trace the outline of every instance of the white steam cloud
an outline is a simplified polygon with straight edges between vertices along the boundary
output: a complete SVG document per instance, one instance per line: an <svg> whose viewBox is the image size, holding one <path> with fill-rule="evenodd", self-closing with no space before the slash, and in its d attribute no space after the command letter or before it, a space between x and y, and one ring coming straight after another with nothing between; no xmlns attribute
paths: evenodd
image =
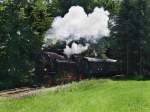
<svg viewBox="0 0 150 112"><path fill-rule="evenodd" d="M108 27L109 16L109 12L104 10L104 8L100 8L96 7L92 13L88 14L86 14L86 13L82 7L78 6L72 6L69 10L69 12L63 17L56 17L53 22L52 25L52 26L47 32L45 37L45 41L46 45L54 44L58 41L66 41L67 43L74 40L78 40L82 38L86 39L85 40L94 42L99 39L105 36L109 36L110 31ZM79 47L77 47L79 45L75 44L69 49L68 45L64 51L65 54L66 52L66 49L70 50L76 50L74 53L78 53L77 50ZM75 46L78 48L77 49L73 49L73 46ZM73 52L74 51L69 51L70 53L68 54L73 54ZM80 44L79 46L82 48ZM83 50L79 51L80 52Z"/></svg>
<svg viewBox="0 0 150 112"><path fill-rule="evenodd" d="M70 56L74 54L80 54L85 51L88 50L89 45L88 44L85 46L84 46L80 44L73 43L71 47L67 46L66 47L64 50L64 54L67 54L65 55Z"/></svg>

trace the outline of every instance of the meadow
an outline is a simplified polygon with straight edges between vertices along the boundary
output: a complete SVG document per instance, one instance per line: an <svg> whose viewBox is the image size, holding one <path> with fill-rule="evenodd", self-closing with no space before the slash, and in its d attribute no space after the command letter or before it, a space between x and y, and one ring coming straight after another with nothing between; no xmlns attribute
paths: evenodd
<svg viewBox="0 0 150 112"><path fill-rule="evenodd" d="M17 99L13 98L0 98L0 112L150 112L150 81L137 81L133 80L121 81L116 81L104 79L98 80L93 80L95 79L91 80L82 81L78 83L73 83L68 87L64 88L60 87L57 89L53 91L49 91L43 92L37 95L31 96L26 97Z"/></svg>

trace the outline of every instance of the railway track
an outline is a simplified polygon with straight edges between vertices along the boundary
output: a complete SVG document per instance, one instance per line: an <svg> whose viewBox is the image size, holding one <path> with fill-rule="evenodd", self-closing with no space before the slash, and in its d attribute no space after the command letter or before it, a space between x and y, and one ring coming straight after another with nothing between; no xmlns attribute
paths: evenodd
<svg viewBox="0 0 150 112"><path fill-rule="evenodd" d="M26 87L22 88L17 88L9 90L0 91L0 97L4 97L15 98L22 98L23 97L36 95L40 94L42 92L55 91L59 88L65 88L70 86L70 84L65 84L67 85L63 85L52 87L46 88L48 87L40 87L30 88Z"/></svg>
<svg viewBox="0 0 150 112"><path fill-rule="evenodd" d="M11 96L21 94L27 93L38 89L36 88L29 88L26 87L22 88L17 88L9 90L0 91L0 96Z"/></svg>

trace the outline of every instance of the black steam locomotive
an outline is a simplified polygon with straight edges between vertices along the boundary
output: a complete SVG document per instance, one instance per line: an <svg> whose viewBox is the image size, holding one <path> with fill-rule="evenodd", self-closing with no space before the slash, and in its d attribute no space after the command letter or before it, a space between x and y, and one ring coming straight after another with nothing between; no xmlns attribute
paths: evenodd
<svg viewBox="0 0 150 112"><path fill-rule="evenodd" d="M72 81L84 79L88 78L101 76L104 75L113 75L117 73L118 71L116 65L117 65L117 61L112 59L99 59L90 57L86 57L78 55L73 55L69 58L61 54L62 55L52 52L43 52L38 55L38 60L36 66L36 72L37 76L41 82L39 83L43 83L51 85L66 83Z"/></svg>

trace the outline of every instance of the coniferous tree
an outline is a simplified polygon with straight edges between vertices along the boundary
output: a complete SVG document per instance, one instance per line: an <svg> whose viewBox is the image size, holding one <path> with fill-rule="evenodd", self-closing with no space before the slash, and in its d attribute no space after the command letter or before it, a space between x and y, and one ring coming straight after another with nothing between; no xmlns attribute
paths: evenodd
<svg viewBox="0 0 150 112"><path fill-rule="evenodd" d="M148 2L145 0L124 0L122 3L120 12L117 18L115 25L112 29L112 41L113 51L114 57L118 59L119 60L121 69L127 74L143 74L144 68L144 59L145 55L147 58L148 54L144 54L146 53L144 49L145 49L146 46L149 46L147 42L148 42L149 34L149 26L150 26L148 17L149 17L150 14L148 12L149 8L148 6ZM145 43L146 41L147 45Z"/></svg>

